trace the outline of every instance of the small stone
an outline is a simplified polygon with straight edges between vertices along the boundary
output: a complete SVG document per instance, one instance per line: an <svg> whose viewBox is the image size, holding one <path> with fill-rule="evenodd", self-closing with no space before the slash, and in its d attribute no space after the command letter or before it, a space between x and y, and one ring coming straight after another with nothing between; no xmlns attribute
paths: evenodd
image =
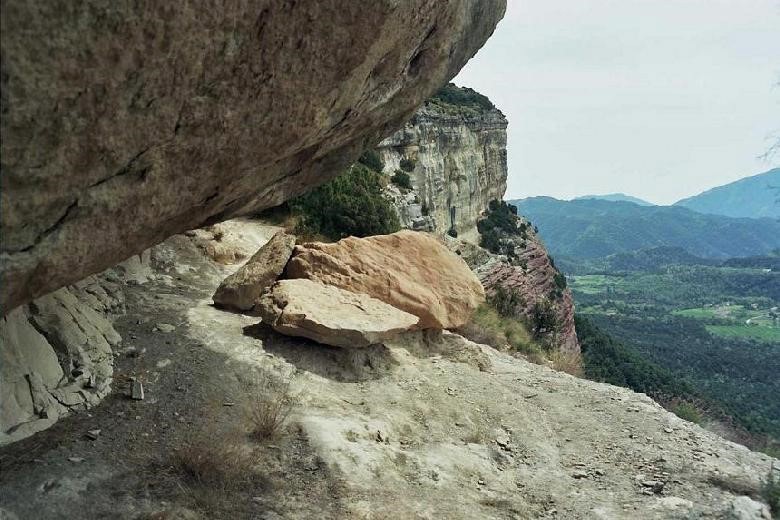
<svg viewBox="0 0 780 520"><path fill-rule="evenodd" d="M673 429L668 427L666 428L664 428L664 432L667 433L673 433Z"/></svg>
<svg viewBox="0 0 780 520"><path fill-rule="evenodd" d="M648 489L657 494L662 492L664 485L664 481L652 480L647 481L642 481L641 484L643 487Z"/></svg>
<svg viewBox="0 0 780 520"><path fill-rule="evenodd" d="M95 430L90 430L86 432L85 436L91 440L97 440L100 435L101 431L101 429L93 429Z"/></svg>
<svg viewBox="0 0 780 520"><path fill-rule="evenodd" d="M132 382L131 393L131 398L134 400L144 400L145 395L144 394L144 389L142 383L137 380Z"/></svg>
<svg viewBox="0 0 780 520"><path fill-rule="evenodd" d="M572 475L573 478L578 479L583 479L588 477L589 475L586 471L578 470L579 471L575 471Z"/></svg>
<svg viewBox="0 0 780 520"><path fill-rule="evenodd" d="M68 460L73 463L80 463L85 461L85 459L81 457L69 457Z"/></svg>
<svg viewBox="0 0 780 520"><path fill-rule="evenodd" d="M154 327L153 332L155 332L170 333L174 331L175 331L175 326L165 323L159 323Z"/></svg>
<svg viewBox="0 0 780 520"><path fill-rule="evenodd" d="M487 484L486 483L482 478L478 479L477 483L479 486L483 486Z"/></svg>
<svg viewBox="0 0 780 520"><path fill-rule="evenodd" d="M231 401L225 401L224 403L223 401L223 406L228 407L236 406L235 405L235 403Z"/></svg>

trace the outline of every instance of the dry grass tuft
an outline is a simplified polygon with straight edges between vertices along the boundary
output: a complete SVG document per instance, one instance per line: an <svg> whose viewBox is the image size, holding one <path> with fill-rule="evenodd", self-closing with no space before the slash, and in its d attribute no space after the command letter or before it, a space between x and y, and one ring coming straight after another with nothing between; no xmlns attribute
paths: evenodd
<svg viewBox="0 0 780 520"><path fill-rule="evenodd" d="M267 487L267 482L257 467L257 459L255 451L244 443L240 433L224 434L211 429L194 433L172 456L170 460L171 475L178 483L178 487L198 509L216 514L233 510L236 506L232 502L234 496L245 494L248 490L259 490Z"/></svg>
<svg viewBox="0 0 780 520"><path fill-rule="evenodd" d="M290 415L298 404L298 397L291 394L289 381L283 381L269 376L264 373L258 379L253 389L253 395L248 401L246 407L247 420L250 437L259 442L265 442L279 437L284 430Z"/></svg>
<svg viewBox="0 0 780 520"><path fill-rule="evenodd" d="M577 377L583 377L582 359L580 352L571 352L553 351L550 355L551 367L555 370L567 373Z"/></svg>

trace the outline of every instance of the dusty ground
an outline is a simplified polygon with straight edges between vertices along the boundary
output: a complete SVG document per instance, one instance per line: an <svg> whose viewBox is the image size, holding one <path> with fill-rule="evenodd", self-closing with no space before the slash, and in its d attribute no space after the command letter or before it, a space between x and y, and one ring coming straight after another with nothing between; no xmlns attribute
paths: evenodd
<svg viewBox="0 0 780 520"><path fill-rule="evenodd" d="M468 342L455 335L411 335L395 343L351 352L281 336L258 323L259 318L218 310L209 299L221 279L238 266L220 266L203 255L190 238L176 237L162 246L170 261L160 275L141 285L127 285L127 312L115 325L125 340L118 355L115 392L90 413L63 420L50 430L0 450L0 507L22 519L33 518L495 518L606 519L637 518L760 518L759 489L772 461L671 415L642 394L578 379ZM182 472L177 462L189 446L218 446L237 445L251 465L252 478L210 493ZM256 402L269 375L288 381L298 403L280 438L258 442L247 436L246 404ZM253 252L274 230L255 223L228 223L225 247ZM136 402L125 395L130 376L142 380L147 398ZM102 430L95 441L84 436L92 429Z"/></svg>

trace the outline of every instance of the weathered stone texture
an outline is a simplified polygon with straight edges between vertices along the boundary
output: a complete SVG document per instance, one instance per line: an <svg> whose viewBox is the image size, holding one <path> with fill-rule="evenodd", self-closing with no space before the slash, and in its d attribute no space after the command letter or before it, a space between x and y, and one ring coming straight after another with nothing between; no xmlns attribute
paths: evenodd
<svg viewBox="0 0 780 520"><path fill-rule="evenodd" d="M415 165L410 177L415 197L392 197L404 225L413 229L433 227L433 231L442 234L453 228L461 239L478 242L476 222L491 200L503 198L507 181L506 118L498 109L475 111L426 103L403 128L380 143L379 151L385 165L385 171L390 174L399 169L404 158Z"/></svg>
<svg viewBox="0 0 780 520"><path fill-rule="evenodd" d="M279 276L283 271L292 253L295 242L295 236L279 231L267 242L237 271L225 279L217 289L213 297L215 304L227 308L243 311L251 310L265 289L269 287Z"/></svg>
<svg viewBox="0 0 780 520"><path fill-rule="evenodd" d="M428 96L453 76L487 39L504 12L506 0L375 0L235 1L217 5L199 0L188 2L35 2L7 0L0 18L2 131L0 205L2 214L0 264L3 314L23 303L114 265L173 234L276 205L332 177L359 155L362 149L396 130Z"/></svg>
<svg viewBox="0 0 780 520"><path fill-rule="evenodd" d="M465 324L470 318L477 306L484 301L484 291L479 281L463 260L451 252L434 236L426 233L404 230L393 234L360 238L350 237L335 243L312 243L296 246L285 273L288 278L305 278L318 281L356 293L363 293L419 317L419 328L456 328Z"/></svg>
<svg viewBox="0 0 780 520"><path fill-rule="evenodd" d="M304 337L324 344L348 348L358 348L381 343L417 325L418 318L365 294L359 294L315 281L304 279L278 281L260 300L258 307L264 322L272 326L276 331L287 335Z"/></svg>

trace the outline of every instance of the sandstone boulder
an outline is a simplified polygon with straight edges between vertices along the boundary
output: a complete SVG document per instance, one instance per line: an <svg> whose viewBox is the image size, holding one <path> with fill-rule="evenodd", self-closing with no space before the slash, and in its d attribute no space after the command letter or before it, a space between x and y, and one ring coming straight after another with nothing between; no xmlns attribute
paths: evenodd
<svg viewBox="0 0 780 520"><path fill-rule="evenodd" d="M75 6L52 2L6 1L0 19L0 73L2 150L0 154L0 237L0 308L4 314L25 302L112 266L174 234L271 207L332 178L362 152L399 127L423 101L458 72L488 38L503 15L506 0L404 0L326 0L227 2L216 9L211 1L195 0L185 3L84 1Z"/></svg>
<svg viewBox="0 0 780 520"><path fill-rule="evenodd" d="M380 343L414 327L418 321L417 317L363 294L357 294L312 280L280 280L260 300L257 307L264 321L277 331L287 335L304 337L325 344L349 348L358 348Z"/></svg>
<svg viewBox="0 0 780 520"><path fill-rule="evenodd" d="M484 291L480 282L462 259L450 251L434 236L426 233L404 230L393 234L360 238L350 237L335 243L310 243L296 247L286 270L287 278L304 278L318 281L356 293L363 293L419 317L419 328L457 328L467 322L478 305L484 301Z"/></svg>
<svg viewBox="0 0 780 520"><path fill-rule="evenodd" d="M281 274L291 255L295 244L295 236L287 234L283 231L279 231L250 258L240 269L225 279L217 289L213 297L215 304L227 308L243 311L252 309L264 290L270 286Z"/></svg>

